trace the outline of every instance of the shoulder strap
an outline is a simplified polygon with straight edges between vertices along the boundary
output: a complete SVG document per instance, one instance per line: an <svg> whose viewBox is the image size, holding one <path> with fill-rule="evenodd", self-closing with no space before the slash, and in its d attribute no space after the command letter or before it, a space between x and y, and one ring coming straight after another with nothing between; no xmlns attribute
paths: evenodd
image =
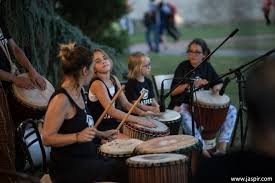
<svg viewBox="0 0 275 183"><path fill-rule="evenodd" d="M97 80L101 81L105 86L107 90L109 97L112 98L112 95L111 95L107 85L106 85L104 81L97 77L95 78L91 81L91 85L92 83L93 82Z"/></svg>
<svg viewBox="0 0 275 183"><path fill-rule="evenodd" d="M111 75L111 79L113 83L115 88L115 92L119 91L118 90L118 86L117 81L113 75Z"/></svg>
<svg viewBox="0 0 275 183"><path fill-rule="evenodd" d="M74 101L65 89L61 87L62 88L57 89L51 97L50 100L55 96L61 93L65 94L68 98L70 102L73 106L77 106Z"/></svg>

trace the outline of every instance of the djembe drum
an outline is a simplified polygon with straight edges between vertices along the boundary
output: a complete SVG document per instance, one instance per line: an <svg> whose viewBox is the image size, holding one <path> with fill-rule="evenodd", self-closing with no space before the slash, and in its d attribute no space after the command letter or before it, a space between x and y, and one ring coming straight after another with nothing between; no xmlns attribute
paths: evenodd
<svg viewBox="0 0 275 183"><path fill-rule="evenodd" d="M188 159L185 155L165 153L166 154L151 154L135 156L127 159L127 163L129 175L129 183L188 183L188 175L189 171L187 163Z"/></svg>
<svg viewBox="0 0 275 183"><path fill-rule="evenodd" d="M139 139L144 141L150 139L157 137L165 136L169 135L170 132L168 127L164 124L155 120L150 118L145 118L148 120L152 121L158 127L154 128L150 128L146 127L136 124L127 122L123 124L123 133L131 138Z"/></svg>
<svg viewBox="0 0 275 183"><path fill-rule="evenodd" d="M10 97L12 101L10 104L11 104L11 113L14 114L13 117L14 122L17 124L24 120L29 118L36 119L41 119L44 114L45 114L49 99L54 92L55 90L51 83L43 77L46 83L46 89L44 90L36 89L28 90L23 88L19 88L14 84L12 85L12 89L13 97ZM21 74L18 76L25 77L29 77L27 73L23 73L25 74Z"/></svg>
<svg viewBox="0 0 275 183"><path fill-rule="evenodd" d="M182 118L181 114L176 111L167 109L166 108L165 112L160 113L160 116L159 116L152 118L167 125L170 130L170 135L178 135L180 126L182 119Z"/></svg>
<svg viewBox="0 0 275 183"><path fill-rule="evenodd" d="M102 156L111 158L124 161L127 158L133 156L133 153L136 146L144 142L138 139L117 139L110 142L108 142L100 146L99 151Z"/></svg>
<svg viewBox="0 0 275 183"><path fill-rule="evenodd" d="M198 125L199 125L202 130L202 138L205 140L206 144L212 144L210 148L211 148L216 145L215 144L215 140L216 134L219 130L226 118L227 113L229 108L230 100L228 96L226 95L213 95L211 90L205 90L203 91L198 91L194 93L194 119Z"/></svg>
<svg viewBox="0 0 275 183"><path fill-rule="evenodd" d="M195 168L197 164L198 156L200 153L202 149L202 144L195 137L188 135L168 135L170 136L160 137L148 140L136 146L135 151L134 149L135 154L143 154L164 153L176 153L183 154L190 158L191 162L192 172L195 171Z"/></svg>

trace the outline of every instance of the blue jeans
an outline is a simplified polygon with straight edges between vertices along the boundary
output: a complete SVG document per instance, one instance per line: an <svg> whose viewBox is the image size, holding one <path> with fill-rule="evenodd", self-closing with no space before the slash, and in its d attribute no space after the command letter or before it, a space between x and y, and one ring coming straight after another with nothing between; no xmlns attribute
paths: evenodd
<svg viewBox="0 0 275 183"><path fill-rule="evenodd" d="M156 25L151 25L147 27L146 26L145 37L146 41L148 46L149 46L150 51L158 51L159 49L159 33L158 29Z"/></svg>

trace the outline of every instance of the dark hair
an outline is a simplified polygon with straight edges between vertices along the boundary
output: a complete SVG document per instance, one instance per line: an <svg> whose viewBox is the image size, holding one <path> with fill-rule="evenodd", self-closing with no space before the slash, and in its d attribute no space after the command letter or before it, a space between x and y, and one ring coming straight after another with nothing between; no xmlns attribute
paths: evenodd
<svg viewBox="0 0 275 183"><path fill-rule="evenodd" d="M208 55L210 53L210 49L209 49L207 44L204 40L199 38L196 38L192 40L189 44L187 48L189 49L187 50L189 50L192 44L196 44L200 46L202 49L202 51L204 55ZM209 56L208 60L210 58Z"/></svg>
<svg viewBox="0 0 275 183"><path fill-rule="evenodd" d="M274 110L275 106L275 80L273 79L275 76L275 59L271 60L266 60L259 63L247 74L246 86L245 91L245 98L248 111L248 116L251 121L256 128L263 128L270 127L275 128L275 114Z"/></svg>
<svg viewBox="0 0 275 183"><path fill-rule="evenodd" d="M80 76L80 70L85 67L89 68L92 63L91 57L91 53L86 47L80 46L76 46L76 44L74 43L69 43L67 44L61 44L60 47L59 55L58 56L60 57L62 64L62 69L64 74L67 75L73 76L76 82L76 86L78 87L78 83Z"/></svg>

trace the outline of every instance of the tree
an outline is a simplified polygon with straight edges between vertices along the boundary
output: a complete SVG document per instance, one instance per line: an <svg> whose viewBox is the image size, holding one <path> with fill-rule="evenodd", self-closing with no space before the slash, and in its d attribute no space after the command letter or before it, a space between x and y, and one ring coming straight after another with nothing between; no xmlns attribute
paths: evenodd
<svg viewBox="0 0 275 183"><path fill-rule="evenodd" d="M96 47L106 50L111 56L114 62L114 67L113 72L120 77L125 70L121 63L116 61L117 55L114 49L110 48L110 47L93 42L88 37L84 35L80 29L72 25L55 13L53 6L49 0L6 0L1 2L0 7L1 16L5 18L12 36L15 39L19 46L25 50L27 56L37 70L55 85L60 79L60 63L57 57L58 49L60 43L65 43L73 41L86 46L91 49Z"/></svg>
<svg viewBox="0 0 275 183"><path fill-rule="evenodd" d="M113 1L107 0L82 0L81 2L73 0L56 0L55 4L55 8L59 14L74 25L78 25L82 31L92 39L97 42L108 45L115 48L121 52L128 46L128 34L117 26L115 25L122 16L128 12L128 6L127 1L123 0L117 0Z"/></svg>

